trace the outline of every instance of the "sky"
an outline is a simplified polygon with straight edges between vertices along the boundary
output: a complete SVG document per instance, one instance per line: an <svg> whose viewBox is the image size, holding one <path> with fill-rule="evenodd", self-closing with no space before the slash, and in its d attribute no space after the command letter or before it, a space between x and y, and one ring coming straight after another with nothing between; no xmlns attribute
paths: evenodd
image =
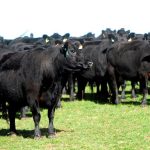
<svg viewBox="0 0 150 150"><path fill-rule="evenodd" d="M117 30L121 28L125 28L125 30L130 30L131 32L142 33L146 33L150 32L150 10L149 8L150 4L150 0L0 0L0 35L7 39L12 39L21 36L29 36L32 32L34 35L34 37L39 37L44 34L51 35L54 33L58 33L63 36L66 33L70 33L71 36L80 36L84 35L89 32L94 33L96 37L101 34L101 31L107 28L111 28L113 30Z"/></svg>

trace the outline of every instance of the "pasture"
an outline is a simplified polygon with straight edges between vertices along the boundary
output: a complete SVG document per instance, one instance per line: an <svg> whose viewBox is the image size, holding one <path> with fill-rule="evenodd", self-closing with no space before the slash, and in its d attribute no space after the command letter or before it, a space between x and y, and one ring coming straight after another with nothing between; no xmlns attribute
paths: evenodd
<svg viewBox="0 0 150 150"><path fill-rule="evenodd" d="M5 120L0 119L0 150L51 150L150 150L150 105L145 107L141 107L140 102L142 95L137 95L136 101L130 98L130 92L126 94L126 99L120 104L116 106L109 103L98 103L87 98L81 101L67 102L67 96L63 95L62 108L60 109L56 109L54 123L57 133L55 138L50 139L45 136L47 132L48 122L47 114L47 110L41 110L41 119L40 126L42 134L41 139L37 140L33 139L34 125L32 118L30 113L28 113L29 117L25 119L20 120L16 117L16 126L20 136L7 136L9 126ZM129 84L126 91L130 91L130 85ZM87 87L86 91L87 93L91 90Z"/></svg>

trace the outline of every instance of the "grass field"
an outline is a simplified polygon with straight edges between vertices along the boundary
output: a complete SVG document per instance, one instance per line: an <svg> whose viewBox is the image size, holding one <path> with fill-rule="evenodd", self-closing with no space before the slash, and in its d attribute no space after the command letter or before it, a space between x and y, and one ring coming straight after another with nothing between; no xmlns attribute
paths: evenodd
<svg viewBox="0 0 150 150"><path fill-rule="evenodd" d="M51 139L47 138L47 130L48 124L47 111L42 109L41 114L41 120L40 125L42 133L41 139L37 140L33 139L34 127L32 117L27 118L22 120L16 119L16 125L20 136L7 136L8 129L9 125L7 124L5 120L0 119L0 150L150 150L150 106L145 107L141 107L140 102L141 96L138 95L137 99L133 101L130 97L130 94L127 94L127 98L120 104L116 106L108 103L97 103L88 99L82 101L78 101L70 102L62 101L62 108L56 110L54 123L57 133L55 138Z"/></svg>

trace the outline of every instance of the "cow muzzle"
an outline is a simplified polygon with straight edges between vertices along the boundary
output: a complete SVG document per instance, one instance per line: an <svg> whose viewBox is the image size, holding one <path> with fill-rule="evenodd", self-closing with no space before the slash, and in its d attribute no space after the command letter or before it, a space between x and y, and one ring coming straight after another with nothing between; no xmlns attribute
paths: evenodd
<svg viewBox="0 0 150 150"><path fill-rule="evenodd" d="M93 62L89 62L91 61L87 62L86 64L82 63L79 63L78 68L79 66L84 69L88 69L92 67L93 66Z"/></svg>

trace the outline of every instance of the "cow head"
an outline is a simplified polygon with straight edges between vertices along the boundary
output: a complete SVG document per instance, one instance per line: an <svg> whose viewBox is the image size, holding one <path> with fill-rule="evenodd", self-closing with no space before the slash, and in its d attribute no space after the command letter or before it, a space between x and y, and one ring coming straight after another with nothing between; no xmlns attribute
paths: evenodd
<svg viewBox="0 0 150 150"><path fill-rule="evenodd" d="M69 41L67 40L63 45L61 49L60 48L60 52L64 55L65 59L64 64L64 68L67 70L78 71L88 69L92 66L93 63L92 62L87 60L85 61L84 57L82 52L81 45L80 43L76 41L76 42Z"/></svg>

